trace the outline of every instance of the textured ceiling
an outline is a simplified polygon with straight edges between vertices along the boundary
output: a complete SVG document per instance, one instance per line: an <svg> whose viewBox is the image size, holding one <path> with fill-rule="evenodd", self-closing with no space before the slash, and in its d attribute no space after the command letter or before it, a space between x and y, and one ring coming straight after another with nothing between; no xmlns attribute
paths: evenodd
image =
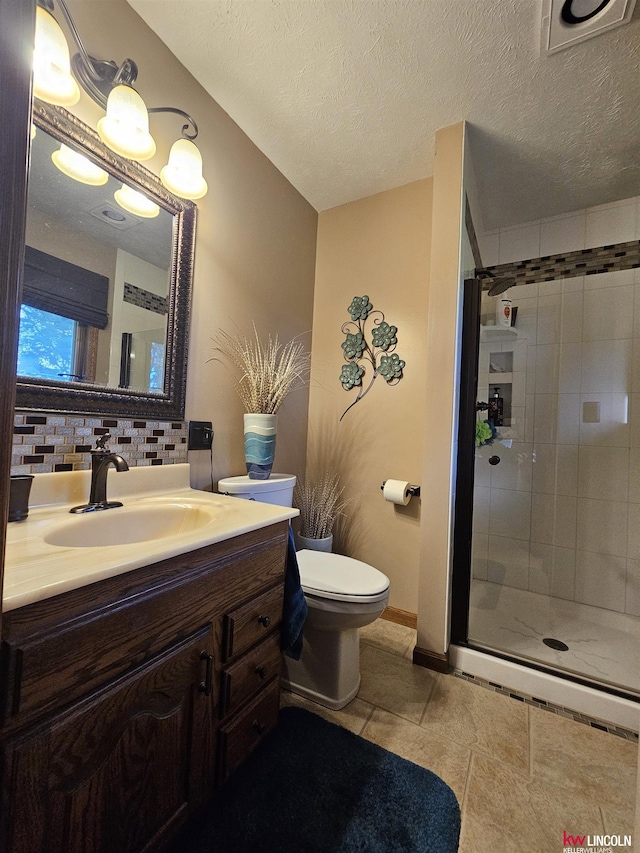
<svg viewBox="0 0 640 853"><path fill-rule="evenodd" d="M485 230L640 194L640 8L631 23L551 56L540 56L540 2L535 0L127 0L220 105L318 211L432 175L435 130L466 118L469 123Z"/></svg>

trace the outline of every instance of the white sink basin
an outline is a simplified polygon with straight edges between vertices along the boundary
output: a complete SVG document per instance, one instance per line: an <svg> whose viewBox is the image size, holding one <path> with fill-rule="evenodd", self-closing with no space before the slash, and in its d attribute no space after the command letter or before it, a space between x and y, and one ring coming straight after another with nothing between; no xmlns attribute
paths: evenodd
<svg viewBox="0 0 640 853"><path fill-rule="evenodd" d="M148 506L124 507L76 515L46 532L43 538L47 544L69 548L82 548L114 546L158 540L187 533L212 522L216 516L214 508L195 506L185 502L157 503Z"/></svg>

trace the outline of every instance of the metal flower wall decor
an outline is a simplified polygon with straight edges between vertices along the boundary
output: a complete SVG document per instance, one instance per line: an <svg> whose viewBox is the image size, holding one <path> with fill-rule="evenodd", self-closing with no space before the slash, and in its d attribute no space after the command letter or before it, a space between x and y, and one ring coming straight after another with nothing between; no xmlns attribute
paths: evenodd
<svg viewBox="0 0 640 853"><path fill-rule="evenodd" d="M404 361L394 352L397 342L397 327L387 323L381 311L374 311L368 295L354 297L348 309L351 319L343 324L342 329L345 339L341 345L347 364L343 365L339 379L344 389L348 391L355 387L359 389L356 398L341 415L340 422L349 410L367 394L378 375L382 376L389 385L396 385L403 376ZM367 363L371 365L372 373L368 386L364 387L363 380L367 373ZM368 342L366 327L368 320L374 324Z"/></svg>

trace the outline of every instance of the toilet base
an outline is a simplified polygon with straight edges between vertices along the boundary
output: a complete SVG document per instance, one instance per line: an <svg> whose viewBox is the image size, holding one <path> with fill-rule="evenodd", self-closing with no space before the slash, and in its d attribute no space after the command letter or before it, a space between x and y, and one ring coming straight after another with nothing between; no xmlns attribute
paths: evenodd
<svg viewBox="0 0 640 853"><path fill-rule="evenodd" d="M359 637L357 628L340 631L318 630L307 624L304 633L304 644L301 658L298 662L284 656L283 676L281 681L282 687L332 710L338 710L346 706L357 695L360 685L359 656Z"/></svg>

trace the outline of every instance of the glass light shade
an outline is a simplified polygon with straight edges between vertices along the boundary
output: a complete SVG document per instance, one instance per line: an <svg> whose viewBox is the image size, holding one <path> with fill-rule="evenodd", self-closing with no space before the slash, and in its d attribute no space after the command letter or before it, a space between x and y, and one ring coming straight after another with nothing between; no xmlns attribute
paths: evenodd
<svg viewBox="0 0 640 853"><path fill-rule="evenodd" d="M202 157L196 145L188 139L179 139L173 145L170 151L168 164L161 169L161 179L164 185L178 196L193 200L201 198L205 195L208 189L207 184L202 175Z"/></svg>
<svg viewBox="0 0 640 853"><path fill-rule="evenodd" d="M106 114L97 124L98 134L106 145L121 156L137 160L147 160L155 154L156 145L149 131L149 122L147 109L142 98L131 86L119 85L113 88L108 97Z"/></svg>
<svg viewBox="0 0 640 853"><path fill-rule="evenodd" d="M36 12L35 45L33 67L33 94L39 98L54 105L71 106L78 102L80 95L80 90L70 71L70 61L68 45L61 29L55 19L47 10L38 5Z"/></svg>
<svg viewBox="0 0 640 853"><path fill-rule="evenodd" d="M143 218L153 218L159 215L160 207L144 195L128 186L123 184L122 188L115 191L114 196L117 203L124 209L133 214Z"/></svg>
<svg viewBox="0 0 640 853"><path fill-rule="evenodd" d="M62 144L59 150L53 152L51 158L58 169L69 177L82 183L95 186L104 185L108 180L109 174L90 160L85 156Z"/></svg>

